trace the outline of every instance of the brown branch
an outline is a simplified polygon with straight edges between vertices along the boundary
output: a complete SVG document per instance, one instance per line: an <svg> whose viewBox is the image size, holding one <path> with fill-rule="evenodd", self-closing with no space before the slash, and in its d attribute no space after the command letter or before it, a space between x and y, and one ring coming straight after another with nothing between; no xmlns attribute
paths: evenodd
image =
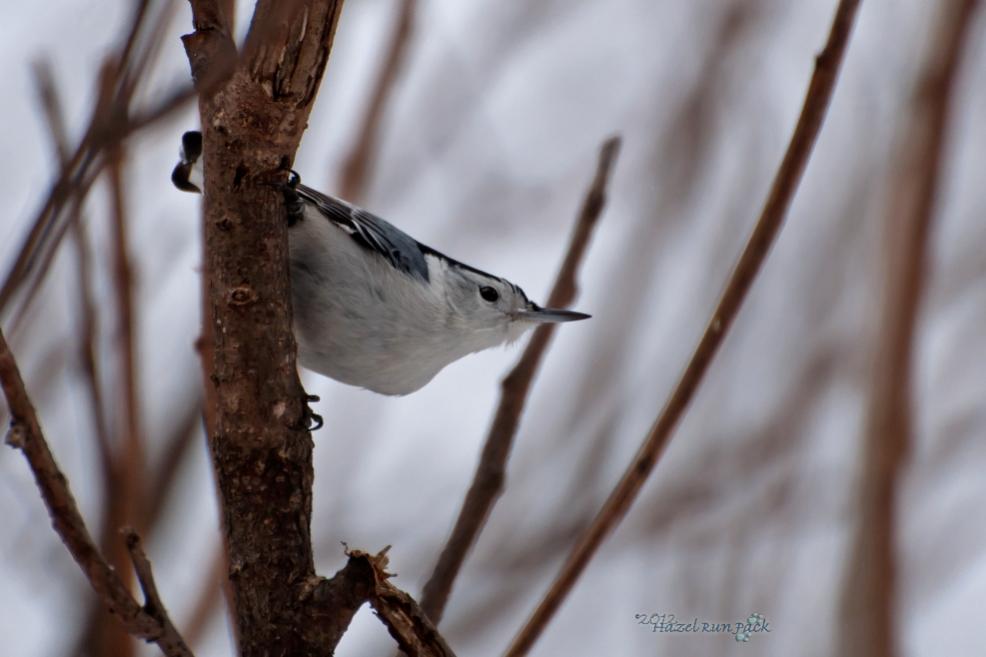
<svg viewBox="0 0 986 657"><path fill-rule="evenodd" d="M367 599L402 651L409 657L454 657L454 653L434 625L410 595L389 583L392 574L386 572L388 547L375 555L358 550L347 551L348 561L346 567L331 580L322 580L314 590L312 597L321 604L334 597L349 596L342 606L357 607Z"/></svg>
<svg viewBox="0 0 986 657"><path fill-rule="evenodd" d="M95 354L97 322L91 291L91 262L85 226L80 218L82 198L76 196L71 205L68 223L76 253L78 294L81 307L81 321L79 347L79 360L83 369L101 465L101 480L104 504L103 522L99 545L109 561L124 578L130 572L126 568L127 561L116 528L124 523L123 507L127 496L118 493L119 471L112 448L103 405L102 391ZM133 654L133 641L107 610L100 599L87 597L87 620L69 654L75 655L83 651L124 656ZM34 66L35 80L40 102L55 152L60 164L64 166L70 155L59 95L50 69L46 63L40 62ZM27 294L25 301L33 298L44 279L38 275ZM14 324L13 331L17 331L21 321L29 315L21 313Z"/></svg>
<svg viewBox="0 0 986 657"><path fill-rule="evenodd" d="M96 437L104 472L108 476L112 461L110 443L95 352L96 337L98 330L91 287L92 274L88 238L80 217L73 216L69 222L76 251L78 294L81 308L79 360L83 368ZM38 62L34 67L34 77L39 100L56 155L62 167L66 166L70 155L61 102L50 67L46 62ZM71 210L72 215L81 212L80 202L77 198Z"/></svg>
<svg viewBox="0 0 986 657"><path fill-rule="evenodd" d="M137 132L150 126L179 109L194 96L194 90L187 87L180 88L149 109L134 112L132 105L137 88L133 81L148 78L143 73L149 65L161 37L152 37L143 52L136 49L137 36L148 16L145 2L137 5L126 36L116 54L105 57L96 101L87 126L75 149L64 161L41 206L36 213L0 289L0 317L5 316L10 303L32 276L37 276L17 313L24 315L35 296L34 292L50 270L49 265L67 229L64 213L66 207L81 203L107 163L106 153ZM235 47L231 56L220 58L201 81L201 88L212 90L220 86L229 76L236 62ZM73 221L74 213L69 213L69 221Z"/></svg>
<svg viewBox="0 0 986 657"><path fill-rule="evenodd" d="M192 0L194 33L182 37L197 87L204 148L204 329L201 343L211 447L229 556L229 578L234 594L235 623L241 655L293 654L298 655L331 654L352 614L342 606L328 616L301 596L315 576L311 542L312 439L306 430L306 399L297 374L287 269L287 225L282 195L271 182L282 180L301 140L329 55L342 4L341 0L258 1L239 62L225 84L210 88L205 82L236 53L217 1Z"/></svg>
<svg viewBox="0 0 986 657"><path fill-rule="evenodd" d="M41 430L35 411L26 390L17 365L6 341L0 331L0 382L11 413L12 419L6 442L23 453L31 469L56 531L107 608L119 618L128 632L134 636L157 644L166 656L188 657L192 654L169 621L165 623L166 613L162 605L151 613L135 601L117 574L101 555L94 544L78 509L65 477L55 461Z"/></svg>
<svg viewBox="0 0 986 657"><path fill-rule="evenodd" d="M342 198L359 201L364 194L368 172L377 149L384 110L388 105L410 41L417 4L417 0L401 0L400 10L387 52L371 95L367 109L363 114L362 122L357 132L357 137L342 166L339 187L339 193Z"/></svg>
<svg viewBox="0 0 986 657"><path fill-rule="evenodd" d="M118 434L121 438L116 470L119 476L119 493L124 500L123 519L125 523L135 524L144 530L142 485L145 479L145 458L139 408L138 372L133 273L128 250L128 217L124 195L123 166L124 155L121 146L110 149L108 169L111 193L113 244L113 278L117 304L120 359L120 414Z"/></svg>
<svg viewBox="0 0 986 657"><path fill-rule="evenodd" d="M139 535L131 527L126 527L122 531L144 599L143 612L157 620L163 629L164 634L175 637L181 640L167 613L156 586L149 560L143 550Z"/></svg>
<svg viewBox="0 0 986 657"><path fill-rule="evenodd" d="M948 120L962 53L978 2L974 0L958 0L939 4L940 12L927 57L915 83L909 120L901 128L891 169L884 227L886 254L878 346L872 376L859 492L859 506L843 591L842 607L843 655L860 656L890 657L901 652L895 637L900 636L895 621L898 563L894 539L897 534L898 488L913 429L910 415L914 338L927 264L932 222L943 171Z"/></svg>
<svg viewBox="0 0 986 657"><path fill-rule="evenodd" d="M227 566L225 547L220 543L212 550L213 555L200 582L199 590L186 620L184 636L190 646L196 646L204 634L215 610L223 598L222 594Z"/></svg>
<svg viewBox="0 0 986 657"><path fill-rule="evenodd" d="M156 462L150 477L151 482L145 489L153 492L142 508L142 516L149 532L153 531L171 494L180 482L179 470L191 447L201 435L202 401L197 398L187 400L182 410L176 414L167 435L162 441L165 447L161 456Z"/></svg>
<svg viewBox="0 0 986 657"><path fill-rule="evenodd" d="M536 329L518 362L502 381L500 400L472 481L450 536L429 579L423 589L421 607L433 622L440 623L454 582L469 552L483 528L493 507L503 490L507 462L532 383L555 330L555 324L545 324ZM620 139L613 136L602 145L595 174L581 207L567 251L548 300L548 306L563 308L574 302L577 291L576 274L587 249L589 240L604 206L608 180L619 149Z"/></svg>
<svg viewBox="0 0 986 657"><path fill-rule="evenodd" d="M860 0L840 0L826 45L817 57L800 116L757 223L733 271L700 341L666 404L622 478L569 555L543 598L505 653L509 657L526 655L577 581L601 544L625 515L663 452L673 430L684 413L738 312L777 235L804 170L828 108Z"/></svg>

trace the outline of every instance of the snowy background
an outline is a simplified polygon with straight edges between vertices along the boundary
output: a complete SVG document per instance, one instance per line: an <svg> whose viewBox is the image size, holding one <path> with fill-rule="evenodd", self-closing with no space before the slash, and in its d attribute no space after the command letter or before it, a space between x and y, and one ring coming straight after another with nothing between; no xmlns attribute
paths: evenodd
<svg viewBox="0 0 986 657"><path fill-rule="evenodd" d="M509 278L542 302L553 279L602 141L615 132L624 136L607 207L584 265L578 308L594 319L561 328L536 381L501 500L456 586L441 628L460 656L501 653L629 461L691 352L757 213L793 127L816 54L825 39L835 3L818 0L421 0L360 203L449 255ZM840 646L839 602L853 523L868 379L875 346L888 166L939 3L916 0L864 0L828 118L786 225L735 326L638 503L602 549L535 649L535 655L828 655ZM900 497L898 624L903 655L982 655L982 611L986 602L986 329L986 161L986 16L979 12L959 78L917 335L914 407L917 427ZM316 434L314 539L319 573L331 574L345 562L340 542L374 551L390 543L395 583L417 597L459 508L497 399L499 379L520 354L515 347L468 357L410 397L387 398L304 373L327 427ZM129 145L127 178L132 258L136 264L142 412L150 467L160 460L169 431L198 396L199 199L172 189L169 179L182 130L197 127L192 105ZM99 63L127 22L129 2L5 2L0 10L0 65L6 89L0 124L0 264L5 273L56 168L31 76L32 61L49 59L74 132L86 125ZM23 457L3 448L0 461L0 654L29 657L77 654L93 595L50 525ZM96 535L104 509L94 437L75 346L79 319L73 250L65 246L28 318L9 336L51 444ZM222 607L192 619L220 539L205 439L195 438L148 545L162 596L179 628L205 621L194 648L199 657L231 655L230 628ZM397 0L347 0L326 77L295 165L308 184L334 192L399 13ZM101 184L87 207L101 320L99 353L107 389L119 389L105 189ZM739 645L729 635L653 633L633 618L642 613L732 622L762 612L772 631ZM189 75L179 35L191 30L187 4L178 1L149 90L170 89ZM364 608L337 650L344 657L390 654L392 642L382 625ZM121 399L110 394L106 411L116 419ZM251 7L241 2L237 19L245 26Z"/></svg>

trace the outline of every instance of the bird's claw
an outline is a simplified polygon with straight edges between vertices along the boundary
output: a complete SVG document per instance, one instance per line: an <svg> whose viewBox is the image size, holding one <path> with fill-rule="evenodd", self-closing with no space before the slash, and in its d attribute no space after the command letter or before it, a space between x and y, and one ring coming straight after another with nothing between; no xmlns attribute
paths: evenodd
<svg viewBox="0 0 986 657"><path fill-rule="evenodd" d="M321 428L324 424L322 416L314 412L309 405L310 402L315 402L320 401L320 397L316 395L311 395L306 393L303 400L304 402L303 406L302 425L304 429L308 431L316 431Z"/></svg>

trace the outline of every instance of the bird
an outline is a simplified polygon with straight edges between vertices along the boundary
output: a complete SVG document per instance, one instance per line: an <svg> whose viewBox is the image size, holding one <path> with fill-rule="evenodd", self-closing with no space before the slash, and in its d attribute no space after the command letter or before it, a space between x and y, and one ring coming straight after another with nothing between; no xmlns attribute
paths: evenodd
<svg viewBox="0 0 986 657"><path fill-rule="evenodd" d="M299 364L307 369L349 385L392 396L406 395L421 389L446 366L470 354L515 342L527 331L541 324L584 320L591 315L559 308L544 308L531 301L518 285L449 257L421 243L383 219L359 207L301 184L299 176L292 171L282 185L287 209L290 285ZM180 190L203 194L202 135L197 130L184 133L179 161L172 173L172 183Z"/></svg>

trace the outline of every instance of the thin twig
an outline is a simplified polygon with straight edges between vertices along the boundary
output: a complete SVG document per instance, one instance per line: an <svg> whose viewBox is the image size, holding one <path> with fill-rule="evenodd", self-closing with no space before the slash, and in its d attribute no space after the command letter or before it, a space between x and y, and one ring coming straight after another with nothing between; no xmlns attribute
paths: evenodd
<svg viewBox="0 0 986 657"><path fill-rule="evenodd" d="M505 653L507 657L526 655L573 587L603 541L626 514L661 455L673 431L692 398L737 314L778 233L818 135L832 95L840 66L844 56L859 0L840 0L826 45L818 56L799 119L757 223L733 271L700 341L666 404L631 463L590 526L580 538L541 601Z"/></svg>
<svg viewBox="0 0 986 657"><path fill-rule="evenodd" d="M180 481L179 471L191 447L202 434L200 421L203 411L202 400L197 396L186 401L181 410L177 412L166 437L161 440L164 446L162 455L155 461L152 475L149 478L151 483L145 487L153 495L148 495L142 510L143 520L147 527L146 534L149 538L164 509L166 503Z"/></svg>
<svg viewBox="0 0 986 657"><path fill-rule="evenodd" d="M72 227L72 240L76 250L78 295L81 308L79 358L85 376L88 398L104 473L107 477L112 463L110 443L95 352L98 328L91 287L92 275L88 237L81 218L73 216L68 222ZM66 166L70 155L61 102L50 66L42 60L34 65L34 77L39 99L55 152L62 167ZM72 215L81 211L81 200L77 198L70 211Z"/></svg>
<svg viewBox="0 0 986 657"><path fill-rule="evenodd" d="M94 544L82 518L64 475L55 461L42 432L32 403L28 395L15 360L0 330L0 380L12 417L11 426L5 442L23 452L31 469L56 531L80 567L96 593L119 619L130 634L157 644L168 657L190 657L192 654L170 622L163 623L161 619L167 616L162 606L152 615L135 601L117 574L101 555Z"/></svg>
<svg viewBox="0 0 986 657"><path fill-rule="evenodd" d="M354 143L341 168L341 176L339 186L339 193L342 198L360 201L364 193L368 172L377 148L384 111L388 105L409 44L418 0L402 0L394 31L385 57Z"/></svg>
<svg viewBox="0 0 986 657"><path fill-rule="evenodd" d="M940 10L930 49L915 84L909 120L901 128L890 175L884 227L886 254L878 346L871 383L863 460L859 483L859 506L843 591L842 607L843 649L838 652L853 657L891 657L899 653L895 623L898 562L895 546L898 508L897 492L912 434L911 403L914 338L927 263L932 222L943 171L948 120L961 58L978 0L957 0L940 4Z"/></svg>
<svg viewBox="0 0 986 657"><path fill-rule="evenodd" d="M189 85L181 86L147 109L134 110L132 106L137 88L131 81L147 78L143 73L150 64L160 37L151 39L135 65L129 64L125 54L133 52L135 39L148 15L144 3L138 5L117 55L109 55L105 59L96 101L87 126L75 149L62 165L43 202L32 220L15 258L0 287L0 318L4 317L11 301L36 271L37 280L32 284L32 293L26 295L17 315L24 314L35 297L33 293L50 270L49 265L67 229L64 210L76 202L81 203L107 163L105 153L136 133L156 123L179 109L196 96L196 89ZM222 57L214 58L213 64L199 82L199 89L210 93L226 82L234 70L238 60L235 49L230 39L229 47Z"/></svg>
<svg viewBox="0 0 986 657"><path fill-rule="evenodd" d="M140 538L136 531L130 527L126 527L121 530L144 598L143 610L158 621L167 633L177 636L177 632L165 612L165 607L159 595L153 575L150 562L143 550Z"/></svg>
<svg viewBox="0 0 986 657"><path fill-rule="evenodd" d="M144 443L141 426L139 385L136 337L137 333L133 275L128 248L128 218L123 177L124 153L121 146L110 149L108 168L112 206L113 278L117 304L120 359L120 405L119 440L120 450L117 455L117 471L120 476L120 493L125 501L124 522L139 525L143 530L143 484L145 477Z"/></svg>
<svg viewBox="0 0 986 657"><path fill-rule="evenodd" d="M99 546L124 579L131 573L116 530L124 521L123 507L127 496L119 494L119 471L111 444L103 403L102 389L95 351L97 336L97 321L91 289L92 271L86 228L80 215L83 198L76 196L71 203L67 223L76 252L78 296L81 309L79 351L78 357L83 371L100 461L104 507ZM100 599L86 596L87 618L76 642L68 654L78 654L82 650L117 654L121 657L133 654L134 646L132 640L106 610ZM58 161L64 167L70 155L59 95L49 66L43 61L34 66L35 80L39 99ZM24 300L32 299L43 280L43 276L37 276ZM16 332L27 314L23 312L17 316L12 330Z"/></svg>
<svg viewBox="0 0 986 657"><path fill-rule="evenodd" d="M500 402L485 442L479 463L451 534L423 591L421 607L434 623L440 622L453 584L468 553L485 524L491 510L503 489L506 465L532 382L555 330L555 325L547 324L537 328L518 362L502 382ZM607 140L602 146L595 175L586 195L565 257L548 300L550 307L566 307L573 302L577 291L576 274L587 248L590 237L605 204L606 186L621 143L617 136Z"/></svg>
<svg viewBox="0 0 986 657"><path fill-rule="evenodd" d="M221 542L212 550L213 555L205 570L199 584L199 590L194 599L195 601L190 607L191 611L187 617L187 621L183 626L185 630L184 635L190 646L196 646L203 636L215 609L223 599L223 587L226 577L226 550Z"/></svg>

